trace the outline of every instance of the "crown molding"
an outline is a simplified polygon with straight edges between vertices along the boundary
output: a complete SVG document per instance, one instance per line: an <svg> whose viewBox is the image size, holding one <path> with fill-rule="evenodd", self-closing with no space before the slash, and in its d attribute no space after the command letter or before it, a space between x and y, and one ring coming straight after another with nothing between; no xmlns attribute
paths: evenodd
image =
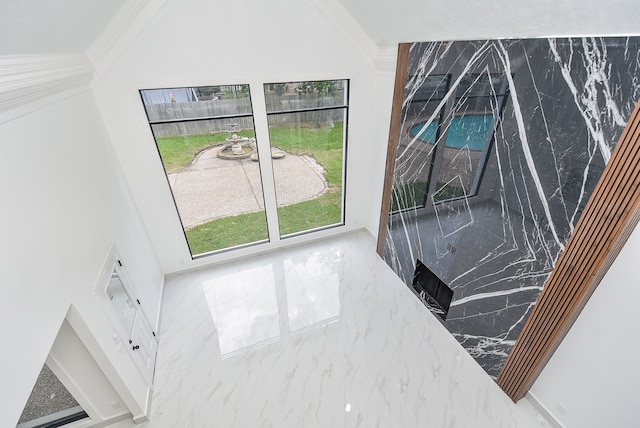
<svg viewBox="0 0 640 428"><path fill-rule="evenodd" d="M52 95L57 95L74 90L87 88L94 74L94 69L90 61L85 55L68 54L49 54L47 55L20 55L0 56L0 121L13 118L17 111L21 115L41 107L46 99L50 99Z"/></svg>
<svg viewBox="0 0 640 428"><path fill-rule="evenodd" d="M166 0L127 0L110 21L99 35L92 43L87 50L87 55L95 67L97 78L109 68L122 53L129 43L144 27L153 17L164 4Z"/></svg>
<svg viewBox="0 0 640 428"><path fill-rule="evenodd" d="M379 47L373 59L376 69L379 74L392 76L395 75L398 50L398 47Z"/></svg>

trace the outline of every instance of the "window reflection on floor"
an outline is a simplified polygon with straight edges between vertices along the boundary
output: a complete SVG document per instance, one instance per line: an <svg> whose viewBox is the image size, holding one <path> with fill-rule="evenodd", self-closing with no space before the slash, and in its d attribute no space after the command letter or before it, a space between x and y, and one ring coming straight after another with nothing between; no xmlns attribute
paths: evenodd
<svg viewBox="0 0 640 428"><path fill-rule="evenodd" d="M284 261L284 269L288 273L286 285L289 325L291 331L298 330L330 322L337 319L340 312L340 304L338 291L339 287L339 277L337 272L333 271L333 266L322 262L325 254L319 253L310 254L308 259L296 262L290 259Z"/></svg>
<svg viewBox="0 0 640 428"><path fill-rule="evenodd" d="M340 299L339 294L340 272L336 270L337 261L342 257L343 251L339 248L331 248L298 257L237 271L230 269L202 280L201 285L209 311L217 331L220 353L224 357L229 357L250 349L278 341L282 336L325 325L339 320L340 310Z"/></svg>
<svg viewBox="0 0 640 428"><path fill-rule="evenodd" d="M203 289L217 330L221 355L228 355L240 350L277 339L280 335L278 306L275 293L275 284L272 267L268 265L254 268L210 279L203 282Z"/></svg>

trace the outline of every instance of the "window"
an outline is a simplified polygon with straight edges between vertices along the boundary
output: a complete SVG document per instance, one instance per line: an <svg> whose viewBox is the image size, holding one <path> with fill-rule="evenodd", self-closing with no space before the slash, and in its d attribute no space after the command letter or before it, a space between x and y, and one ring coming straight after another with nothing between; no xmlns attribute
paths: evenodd
<svg viewBox="0 0 640 428"><path fill-rule="evenodd" d="M269 240L268 234L261 178L256 152L256 144L249 85L238 85L140 90L142 99L192 256L199 255L231 247Z"/></svg>
<svg viewBox="0 0 640 428"><path fill-rule="evenodd" d="M344 170L346 139L348 80L331 80L329 81L295 82L265 85L265 92L278 212L278 220L281 237L316 229L344 223ZM284 154L292 159L285 163L279 159Z"/></svg>
<svg viewBox="0 0 640 428"><path fill-rule="evenodd" d="M433 75L427 77L424 82L417 90L407 108L407 115L403 123L418 123L410 128L402 130L398 148L398 157L409 159L426 159L419 163L414 162L398 163L398 171L396 176L401 178L392 189L391 211L395 212L412 208L425 208L429 184L429 179L436 149L436 143L439 139L441 131L440 125L444 116L444 110L440 107L449 88L450 75ZM423 166L430 165L429 169Z"/></svg>
<svg viewBox="0 0 640 428"><path fill-rule="evenodd" d="M455 98L452 104L444 99L453 81L450 75L430 75L413 95L404 122L412 125L402 130L397 157L420 159L420 162L406 162L396 174L401 179L396 182L392 192L391 212L422 208L453 200L477 195L496 127L508 94L506 78L502 75L487 73L462 75L455 83ZM403 181L402 177L412 177ZM421 161L426 157L426 162Z"/></svg>
<svg viewBox="0 0 640 428"><path fill-rule="evenodd" d="M457 86L454 105L446 114L447 120L441 133L444 144L439 151L432 173L433 186L432 195L434 203L476 195L478 191L483 169L493 138L495 126L502 110L506 96L507 82L503 75L484 73L464 75Z"/></svg>
<svg viewBox="0 0 640 428"><path fill-rule="evenodd" d="M264 84L269 135L256 136L249 84L140 90L140 93L189 248L194 258L230 248L277 240L302 233L344 224L344 195L348 80L329 80ZM261 166L270 161L274 176L264 178ZM258 147L270 147L271 159L260 159ZM275 193L264 194L263 179L272 182ZM267 216L277 218L278 230L269 230ZM277 206L276 212L267 212L266 206ZM272 202L265 204L265 198Z"/></svg>

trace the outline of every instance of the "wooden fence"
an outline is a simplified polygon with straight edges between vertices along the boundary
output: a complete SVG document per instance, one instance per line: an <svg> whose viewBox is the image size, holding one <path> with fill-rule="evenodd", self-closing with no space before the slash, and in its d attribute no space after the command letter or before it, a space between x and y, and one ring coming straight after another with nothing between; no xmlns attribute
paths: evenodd
<svg viewBox="0 0 640 428"><path fill-rule="evenodd" d="M245 130L254 128L252 117L232 117L237 115L252 114L252 108L249 98L239 98L237 99L222 99L192 102L151 104L145 106L150 122L177 120L188 120L183 122L156 124L152 126L155 137L165 137ZM333 126L333 122L344 121L346 108L339 107L335 109L305 112L295 112L284 114L268 114L269 126ZM340 105L340 101L332 97L325 97L319 98L313 94L302 94L298 95L266 95L267 111L287 111ZM223 118L211 119L204 118L231 116Z"/></svg>

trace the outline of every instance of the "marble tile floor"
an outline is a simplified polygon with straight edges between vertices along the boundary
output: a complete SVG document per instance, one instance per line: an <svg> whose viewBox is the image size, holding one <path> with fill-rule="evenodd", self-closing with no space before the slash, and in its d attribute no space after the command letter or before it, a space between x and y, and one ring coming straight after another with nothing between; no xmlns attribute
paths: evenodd
<svg viewBox="0 0 640 428"><path fill-rule="evenodd" d="M368 233L362 231L170 278L166 283L155 383L150 421L138 427L421 427L550 427L548 423L526 399L514 404L375 253L375 239ZM131 422L120 422L118 428L134 426Z"/></svg>

